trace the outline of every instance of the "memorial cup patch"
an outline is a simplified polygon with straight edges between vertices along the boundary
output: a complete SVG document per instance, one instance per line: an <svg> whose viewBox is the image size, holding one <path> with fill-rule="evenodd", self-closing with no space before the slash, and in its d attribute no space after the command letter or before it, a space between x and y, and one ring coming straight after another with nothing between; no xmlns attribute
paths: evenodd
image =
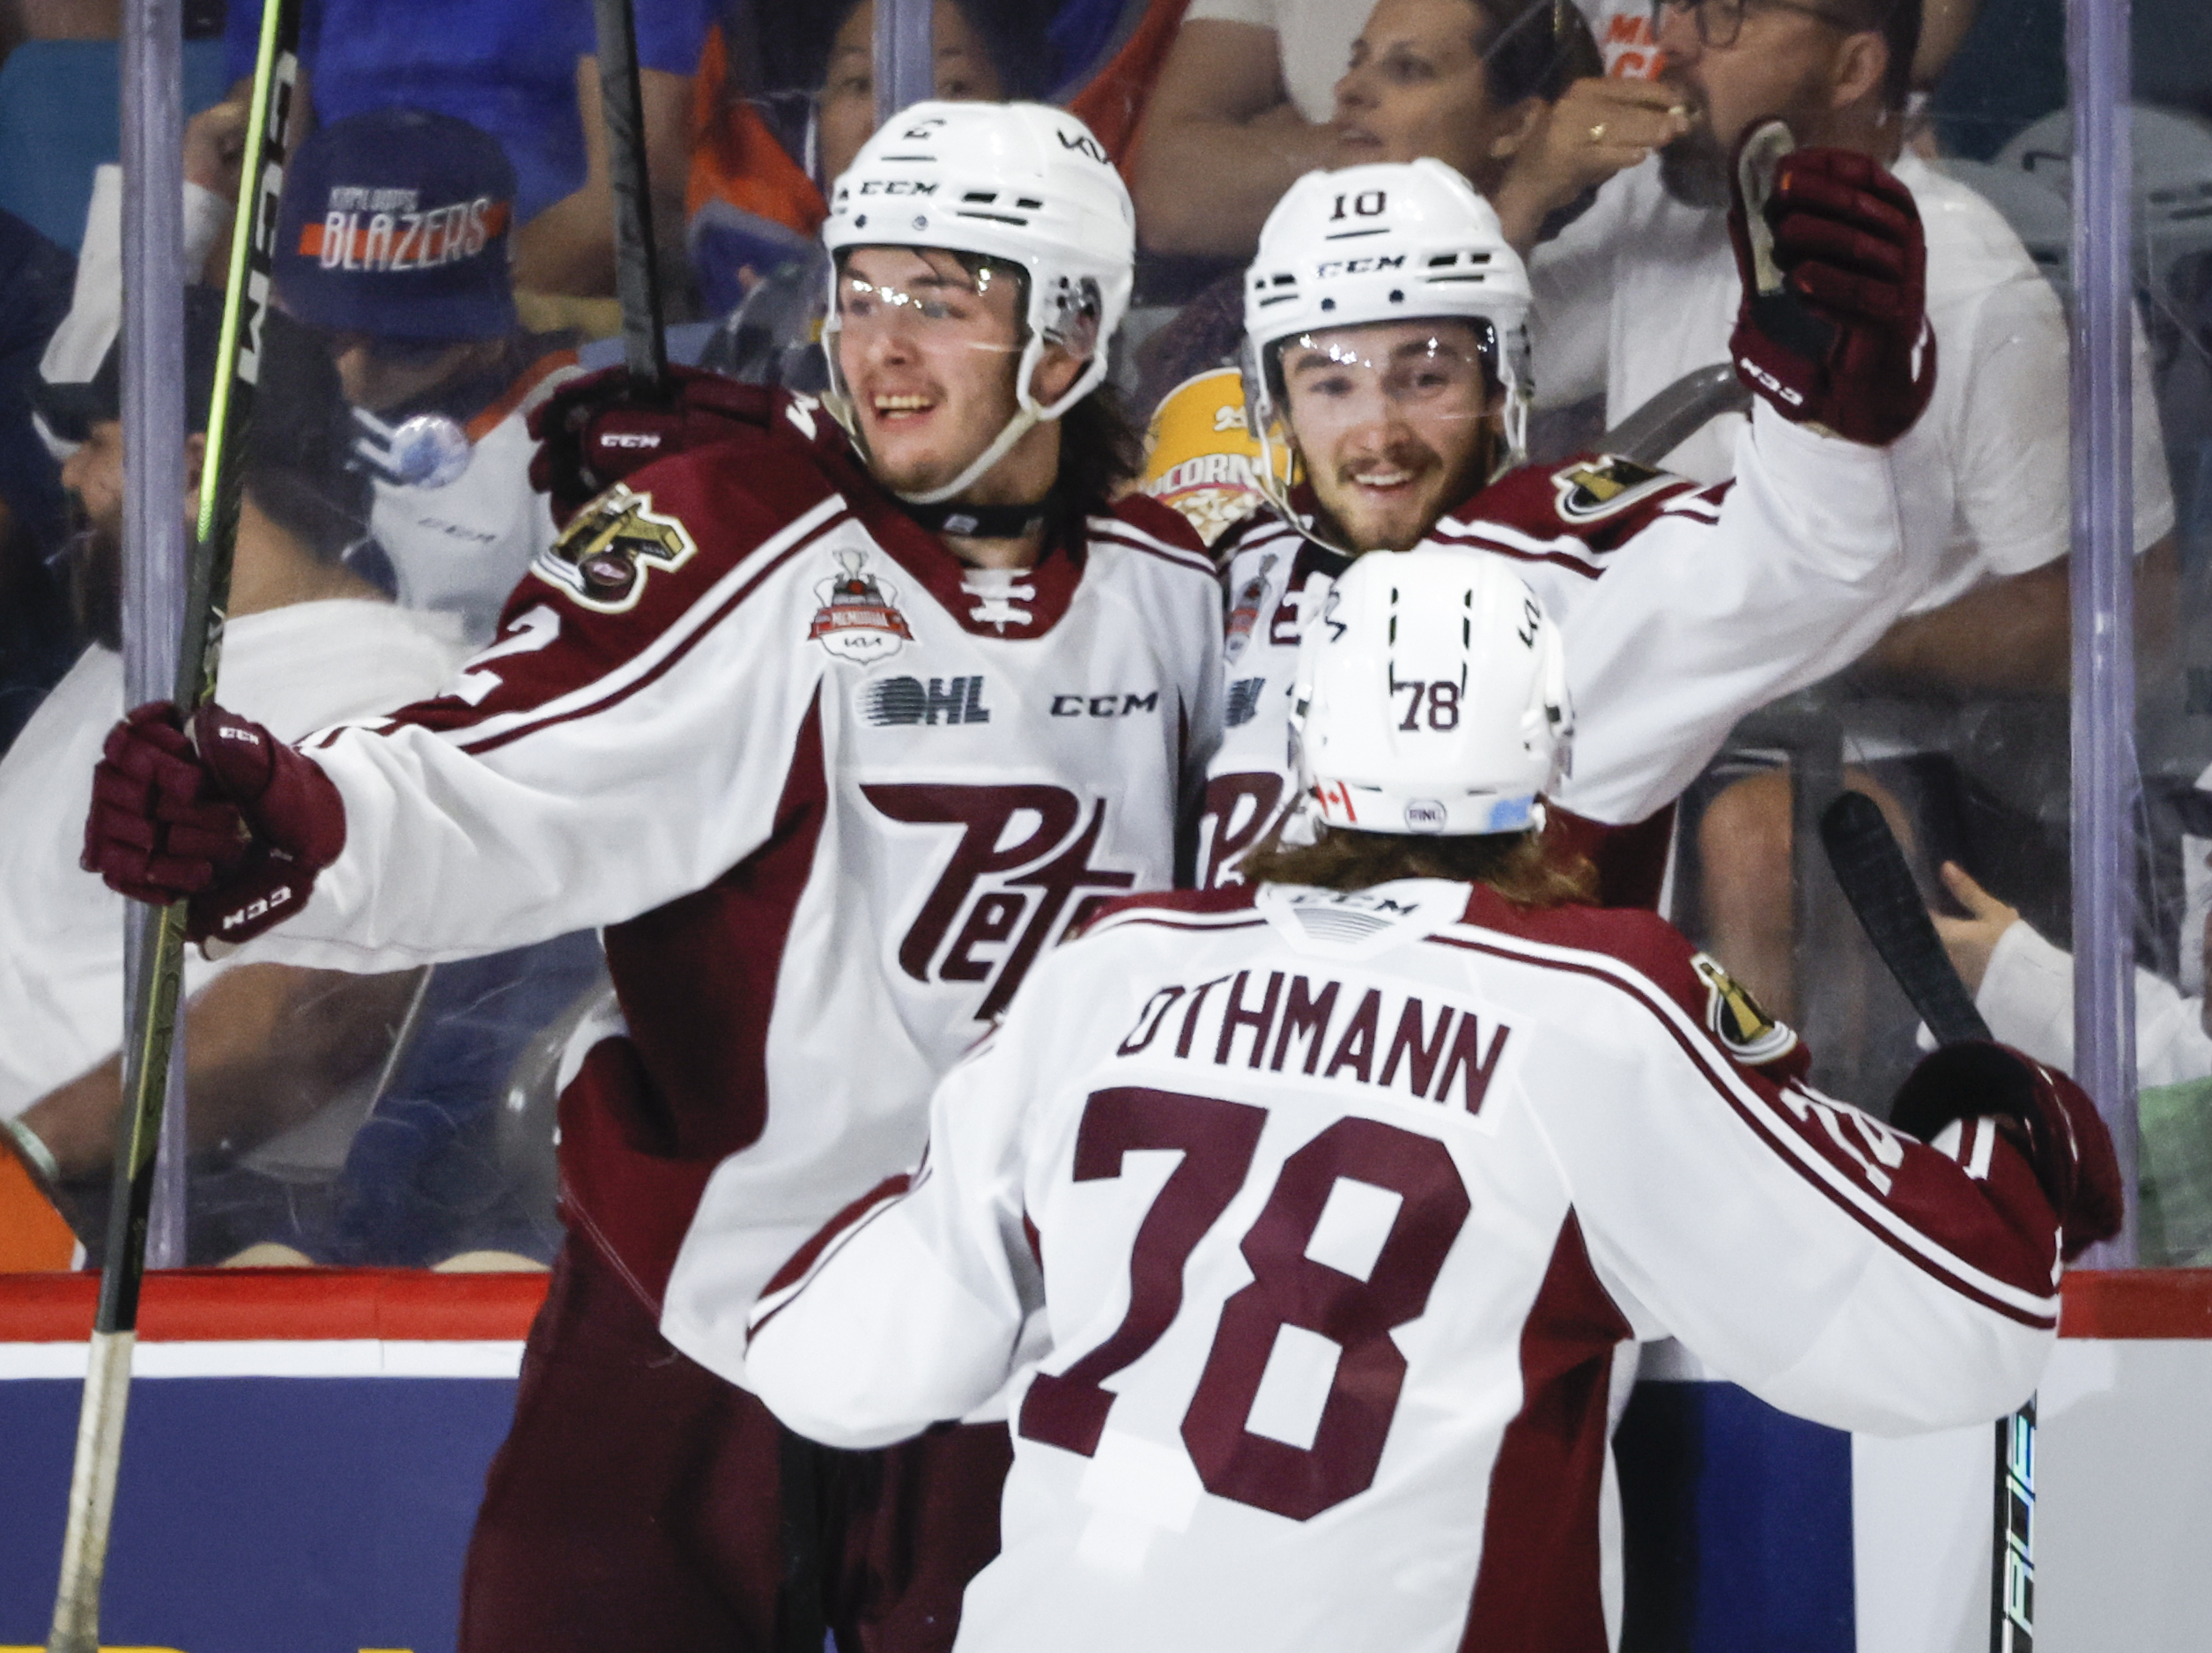
<svg viewBox="0 0 2212 1653"><path fill-rule="evenodd" d="M914 636L896 604L897 586L868 569L866 552L847 549L837 553L841 574L815 587L819 602L807 635L834 656L864 665L894 656Z"/></svg>

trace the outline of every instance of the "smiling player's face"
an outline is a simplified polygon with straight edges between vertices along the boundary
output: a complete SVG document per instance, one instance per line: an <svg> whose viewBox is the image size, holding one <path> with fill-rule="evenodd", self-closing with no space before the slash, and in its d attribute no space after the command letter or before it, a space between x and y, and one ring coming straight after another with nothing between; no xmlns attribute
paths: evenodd
<svg viewBox="0 0 2212 1653"><path fill-rule="evenodd" d="M1288 426L1313 491L1344 545L1358 551L1409 549L1487 476L1496 448L1498 395L1493 391L1476 330L1465 322L1430 320L1338 329L1295 337L1284 345L1278 360L1286 394Z"/></svg>
<svg viewBox="0 0 2212 1653"><path fill-rule="evenodd" d="M1021 281L1012 271L989 269L973 274L948 252L891 247L862 247L845 256L836 287L839 362L876 479L899 493L920 493L950 482L997 436L1016 412L1015 378L1021 330Z"/></svg>

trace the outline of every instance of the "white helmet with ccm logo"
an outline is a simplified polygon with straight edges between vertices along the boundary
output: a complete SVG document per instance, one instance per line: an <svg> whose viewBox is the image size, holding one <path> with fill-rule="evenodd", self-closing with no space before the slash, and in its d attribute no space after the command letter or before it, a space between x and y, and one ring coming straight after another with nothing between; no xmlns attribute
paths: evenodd
<svg viewBox="0 0 2212 1653"><path fill-rule="evenodd" d="M1425 157L1409 163L1378 163L1306 174L1293 184L1269 214L1245 278L1246 386L1253 430L1264 440L1284 410L1278 361L1282 344L1295 337L1333 329L1398 321L1447 317L1469 322L1488 334L1486 350L1492 370L1506 391L1505 470L1522 462L1530 386L1526 322L1532 295L1524 263L1503 237L1497 213L1461 174L1440 160Z"/></svg>
<svg viewBox="0 0 2212 1653"><path fill-rule="evenodd" d="M836 407L846 393L837 358L836 256L858 245L891 245L974 253L1018 265L1026 272L1026 329L1017 377L1018 413L987 450L953 482L913 500L929 504L954 496L988 470L1034 423L1059 417L1099 385L1107 371L1107 345L1128 308L1135 248L1134 211L1128 190L1104 148L1079 118L1044 104L926 101L906 107L873 134L833 187L822 240L832 256L831 303L824 337ZM1037 403L1031 381L1048 339L1090 356L1087 368L1050 407Z"/></svg>
<svg viewBox="0 0 2212 1653"><path fill-rule="evenodd" d="M1520 832L1542 825L1540 797L1565 769L1572 723L1560 634L1528 586L1502 560L1487 553L1429 545L1402 552L1374 552L1354 561L1306 622L1292 701L1291 723L1306 818L1338 828L1399 834L1465 835Z"/></svg>

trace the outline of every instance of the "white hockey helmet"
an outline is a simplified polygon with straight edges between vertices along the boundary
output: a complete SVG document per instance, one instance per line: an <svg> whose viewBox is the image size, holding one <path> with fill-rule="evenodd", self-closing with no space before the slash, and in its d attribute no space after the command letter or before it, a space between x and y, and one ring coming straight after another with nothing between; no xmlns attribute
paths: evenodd
<svg viewBox="0 0 2212 1653"><path fill-rule="evenodd" d="M1266 443L1284 411L1277 357L1284 341L1327 330L1406 320L1453 317L1486 330L1490 366L1507 395L1501 472L1523 460L1530 390L1527 322L1532 293L1524 263L1504 238L1497 213L1461 174L1439 159L1424 158L1408 163L1378 163L1306 174L1292 184L1269 214L1245 278L1246 386L1252 427Z"/></svg>
<svg viewBox="0 0 2212 1653"><path fill-rule="evenodd" d="M832 390L830 404L852 428L848 400L837 358L838 308L835 285L842 251L861 245L894 245L978 254L1018 265L1026 274L1026 325L1017 373L1017 413L989 447L953 481L912 500L926 505L952 497L987 472L1034 423L1060 417L1105 379L1110 340L1126 312L1131 289L1135 241L1134 211L1128 191L1105 149L1079 118L1044 104L928 101L910 105L875 132L833 187L822 240L832 256L831 302L824 336ZM1031 382L1048 340L1091 355L1086 368L1067 392L1047 407L1037 402Z"/></svg>
<svg viewBox="0 0 2212 1653"><path fill-rule="evenodd" d="M1314 614L1309 603L1292 698L1291 725L1306 817L1333 827L1404 834L1465 835L1520 832L1542 825L1540 798L1565 768L1572 724L1561 637L1530 588L1502 560L1485 552L1426 545L1407 552L1363 555L1337 580Z"/></svg>

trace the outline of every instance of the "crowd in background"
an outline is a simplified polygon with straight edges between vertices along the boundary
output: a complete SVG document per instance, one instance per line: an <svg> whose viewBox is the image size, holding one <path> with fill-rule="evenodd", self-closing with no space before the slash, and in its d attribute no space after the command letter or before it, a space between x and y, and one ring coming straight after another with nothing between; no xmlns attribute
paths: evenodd
<svg viewBox="0 0 2212 1653"><path fill-rule="evenodd" d="M1489 197L1535 277L1534 458L1560 462L1724 349L1683 322L1726 245L1688 170L1680 94L1662 77L1663 34L1726 48L1757 12L1782 10L1891 48L1871 80L1832 54L1772 63L1757 95L1844 123L1897 162L1931 225L1930 309L1946 337L1928 463L1953 480L1939 571L1904 620L1853 671L1749 728L1686 798L1668 901L1673 913L1785 1015L1811 1026L1836 1082L1881 1095L1912 1056L1914 1019L1845 938L1800 933L1790 776L1819 754L1890 812L1999 1033L2055 1061L2070 1054L2065 360L2069 159L2060 0L1715 0L1657 12L1633 0L936 0L936 95L1058 102L1082 115L1131 183L1140 246L1135 307L1114 350L1115 382L1155 435L1148 484L1213 536L1247 502L1256 456L1235 392L1242 271L1269 209L1300 174L1366 160L1444 159ZM610 173L587 0L308 0L301 54L310 137L287 177L272 382L250 454L224 700L291 737L429 693L491 639L504 597L555 530L529 478L528 412L567 377L618 359ZM55 209L53 167L0 141L0 1117L33 1117L60 1162L69 1222L20 1219L28 1185L0 1185L0 1266L65 1266L98 1232L120 1071L121 908L73 858L92 753L121 705L120 182L92 146L78 156L84 189ZM202 961L189 982L193 1260L530 1266L553 1252L551 1108L565 1036L606 994L589 935L385 978ZM2201 626L2212 567L2212 12L2182 0L2135 4L2138 537L2142 757L2141 1010L2149 1262L2212 1257L2212 1213L2185 1192L2212 1160L2212 1045L2201 1019L2212 912L2212 657ZM637 0L645 146L675 353L756 382L817 389L825 193L875 126L874 6ZM257 7L187 7L207 100L188 99L186 232L192 272L218 285L238 183ZM41 83L113 59L113 0L4 0L0 19L0 135L35 118ZM216 310L204 287L187 303L189 433L203 430ZM1660 457L1704 483L1727 476L1735 411ZM391 300L389 275L436 263L437 301Z"/></svg>

